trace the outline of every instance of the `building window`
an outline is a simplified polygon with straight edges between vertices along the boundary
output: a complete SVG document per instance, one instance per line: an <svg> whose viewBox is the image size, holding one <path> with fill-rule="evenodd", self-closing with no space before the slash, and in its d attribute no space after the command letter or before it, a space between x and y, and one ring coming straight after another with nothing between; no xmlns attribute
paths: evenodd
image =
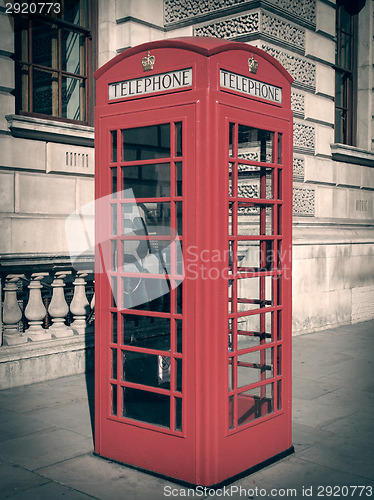
<svg viewBox="0 0 374 500"><path fill-rule="evenodd" d="M62 0L57 13L51 11L49 15L33 15L15 16L16 42L16 101L18 113L91 123L92 119L92 113L90 99L92 95L92 85L91 76L94 69L92 41L92 33L95 20L95 9L94 0Z"/></svg>
<svg viewBox="0 0 374 500"><path fill-rule="evenodd" d="M356 87L357 79L357 70L356 66L357 58L357 17L349 7L350 3L346 0L337 0L336 23L336 34L337 38L336 53L336 63L335 67L336 73L335 106L335 142L350 145L355 145L356 139L356 99L357 91Z"/></svg>

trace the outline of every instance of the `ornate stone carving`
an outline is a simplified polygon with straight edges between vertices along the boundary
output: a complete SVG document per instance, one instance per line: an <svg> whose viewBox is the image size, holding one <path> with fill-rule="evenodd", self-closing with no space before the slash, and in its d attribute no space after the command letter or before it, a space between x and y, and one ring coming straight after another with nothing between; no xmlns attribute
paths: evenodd
<svg viewBox="0 0 374 500"><path fill-rule="evenodd" d="M314 152L315 146L315 130L314 126L298 122L294 122L293 127L293 142L295 149L310 151Z"/></svg>
<svg viewBox="0 0 374 500"><path fill-rule="evenodd" d="M245 0L164 0L165 24L176 23L193 17L202 15L217 11L221 11L240 4L251 3ZM267 0L275 6L285 11L295 17L303 21L314 25L316 21L316 0L303 0L301 3L294 0Z"/></svg>
<svg viewBox="0 0 374 500"><path fill-rule="evenodd" d="M276 42L281 42L304 53L305 47L305 31L284 20L261 11L257 11L248 14L218 21L194 28L194 34L197 36L209 36L218 38L235 39L245 36L262 33Z"/></svg>
<svg viewBox="0 0 374 500"><path fill-rule="evenodd" d="M305 163L304 158L300 157L294 157L293 160L293 178L296 179L304 180L304 173Z"/></svg>
<svg viewBox="0 0 374 500"><path fill-rule="evenodd" d="M248 34L259 33L259 12L255 12L247 15L237 17L216 22L204 26L196 27L194 31L195 36L209 36L219 38L224 38L228 39L235 38Z"/></svg>
<svg viewBox="0 0 374 500"><path fill-rule="evenodd" d="M285 52L274 47L265 44L261 44L261 48L279 61L291 75L295 80L294 84L309 88L309 89L315 90L316 74L316 68L314 64L304 59Z"/></svg>
<svg viewBox="0 0 374 500"><path fill-rule="evenodd" d="M293 215L298 215L315 216L315 191L313 188L295 187L293 189Z"/></svg>
<svg viewBox="0 0 374 500"><path fill-rule="evenodd" d="M271 16L264 12L261 13L261 32L272 38L283 42L304 52L305 48L305 31L296 27L296 26L277 17Z"/></svg>
<svg viewBox="0 0 374 500"><path fill-rule="evenodd" d="M305 102L304 95L293 91L291 93L291 108L294 113L295 114L304 117L305 109Z"/></svg>

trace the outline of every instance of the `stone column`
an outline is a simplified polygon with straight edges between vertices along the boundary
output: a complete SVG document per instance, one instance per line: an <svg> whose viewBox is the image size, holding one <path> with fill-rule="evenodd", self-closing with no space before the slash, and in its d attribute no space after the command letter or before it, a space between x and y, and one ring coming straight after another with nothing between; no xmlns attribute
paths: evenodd
<svg viewBox="0 0 374 500"><path fill-rule="evenodd" d="M3 342L4 345L13 345L22 344L27 342L27 336L20 332L18 326L19 321L22 319L22 313L17 300L18 281L25 276L23 275L10 274L6 278L4 289L3 317L2 319L4 327Z"/></svg>
<svg viewBox="0 0 374 500"><path fill-rule="evenodd" d="M65 298L64 291L65 286L64 279L72 271L57 271L55 275L54 279L51 285L53 289L52 298L48 308L48 312L52 319L52 324L49 329L50 332L53 338L57 338L68 337L74 335L73 330L64 323L69 310L69 308Z"/></svg>
<svg viewBox="0 0 374 500"><path fill-rule="evenodd" d="M72 284L75 286L73 299L70 305L70 310L73 315L74 320L71 325L73 329L75 334L84 334L87 332L87 328L86 317L90 310L89 302L87 300L85 288L87 283L85 279L91 271L78 271L75 280Z"/></svg>
<svg viewBox="0 0 374 500"><path fill-rule="evenodd" d="M41 290L43 287L41 280L50 274L45 272L31 274L31 280L28 286L29 290L30 290L28 303L25 309L25 315L29 323L29 328L25 331L28 341L36 341L47 340L51 338L50 332L42 327L43 321L46 315L46 309L42 300Z"/></svg>

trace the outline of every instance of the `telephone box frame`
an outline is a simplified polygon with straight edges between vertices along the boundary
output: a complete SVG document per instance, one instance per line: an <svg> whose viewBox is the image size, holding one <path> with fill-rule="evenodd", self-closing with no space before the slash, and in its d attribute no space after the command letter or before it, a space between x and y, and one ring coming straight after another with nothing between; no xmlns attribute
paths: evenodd
<svg viewBox="0 0 374 500"><path fill-rule="evenodd" d="M95 123L96 171L96 333L95 452L99 455L190 484L209 486L220 484L293 451L291 432L291 309L292 147L291 77L275 59L261 50L248 44L209 38L187 37L147 43L124 51L97 71L97 102ZM163 123L170 124L171 144L170 148L171 184L175 184L178 155L173 144L177 124L182 123L183 165L183 197L179 198L176 188L172 188L168 199L173 206L182 200L184 278L182 315L175 308L165 313L130 311L130 315L171 319L170 351L160 351L170 362L171 378L167 390L151 387L152 395L169 397L170 416L169 427L125 417L121 396L131 389L139 389L138 384L124 380L124 355L132 350L145 356L155 354L150 350L123 345L121 327L125 309L113 308L110 279L115 274L121 280L121 271L109 272L105 260L110 254L109 241L119 239L121 221L116 218L116 236L109 231L112 204L120 207L120 200L99 202L111 199L111 132L118 142L127 128L150 127ZM186 77L184 86L138 94L145 77L170 74L183 69L192 71L192 84ZM272 148L254 162L239 153L239 135L270 138L260 144ZM244 196L239 178L245 170L259 172L271 183L271 195L259 183L257 196ZM239 272L238 253L239 244L258 244L259 268L241 268L238 276L226 273ZM257 347L240 350L238 338L244 338L238 325L244 319L259 319L260 332L248 331L250 335L260 339ZM240 235L239 217L250 218L257 210L259 215L259 235ZM237 296L246 278L260 282L260 297L254 300ZM260 97L244 92L234 75L264 86ZM249 368L259 369L260 379L249 383L246 391L239 384L240 373ZM183 349L179 353L176 346L178 319L183 323ZM127 82L120 97L109 95L117 82ZM126 166L123 156L113 163L118 172ZM221 69L234 76L225 77L229 88L223 86ZM111 317L116 316L116 338L112 336ZM261 283L270 282L270 300ZM230 262L227 250L229 245L233 248L234 262ZM182 387L178 387L177 372L181 366ZM177 288L170 291L171 303L176 300ZM171 210L171 223L176 225L176 212ZM177 407L181 408L179 417L173 420ZM270 255L270 264L265 263L264 254ZM115 401L117 415L113 415L113 397ZM241 308L251 304L244 314ZM267 97L272 88L272 101ZM228 287L233 290L228 298Z"/></svg>

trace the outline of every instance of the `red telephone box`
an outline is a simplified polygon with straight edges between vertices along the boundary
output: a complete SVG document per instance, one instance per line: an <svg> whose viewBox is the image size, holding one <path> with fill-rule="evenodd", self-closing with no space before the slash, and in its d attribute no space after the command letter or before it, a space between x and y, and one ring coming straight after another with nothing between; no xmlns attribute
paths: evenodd
<svg viewBox="0 0 374 500"><path fill-rule="evenodd" d="M95 450L99 455L195 485L216 485L258 465L291 452L291 215L292 185L292 118L290 92L291 77L275 59L251 45L210 38L184 38L151 42L124 51L97 71L96 137L96 201L97 268L96 283L96 419Z"/></svg>

